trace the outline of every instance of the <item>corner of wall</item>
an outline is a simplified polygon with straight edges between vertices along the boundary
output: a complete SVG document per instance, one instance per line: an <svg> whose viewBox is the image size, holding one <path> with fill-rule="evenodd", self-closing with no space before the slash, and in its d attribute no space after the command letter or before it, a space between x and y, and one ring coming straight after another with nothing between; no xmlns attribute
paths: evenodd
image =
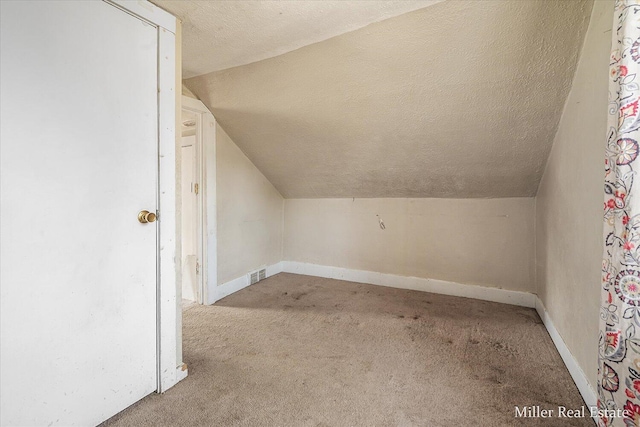
<svg viewBox="0 0 640 427"><path fill-rule="evenodd" d="M576 372L585 378L582 382L591 387L596 384L597 360L597 336L599 312L592 309L600 304L600 278L602 247L601 237L602 223L602 159L606 127L607 93L612 16L614 8L613 0L593 2L587 29L569 91L535 197L535 236L536 292L544 309L545 323L555 324L553 329L576 367ZM581 305L570 310L572 297L581 294Z"/></svg>
<svg viewBox="0 0 640 427"><path fill-rule="evenodd" d="M276 271L283 258L284 246L284 199L282 195L269 179L262 173L218 123L217 132L217 175L216 179L218 223L218 266L217 291L218 299L247 285L246 274L265 267L270 271ZM247 242L254 243L247 246Z"/></svg>
<svg viewBox="0 0 640 427"><path fill-rule="evenodd" d="M567 109L578 71L579 65L582 59L584 51L586 47L586 42L592 17L594 10L595 1L591 1L591 10L589 14L589 18L586 23L587 28L584 32L584 34L574 66L574 70L567 95L554 133L551 146L544 165L541 178L538 184L535 195L536 200L542 186L548 168L549 160L552 156L553 148L556 144L555 143L559 130Z"/></svg>
<svg viewBox="0 0 640 427"><path fill-rule="evenodd" d="M537 215L538 201L536 196L533 199L533 282L534 282L532 287L533 293L537 296L539 296L538 269L538 250L537 248L538 238L537 234L538 232Z"/></svg>
<svg viewBox="0 0 640 427"><path fill-rule="evenodd" d="M184 80L181 80L181 85L182 89L181 91L182 95L195 99L199 100L199 97L198 97L188 88L184 82Z"/></svg>
<svg viewBox="0 0 640 427"><path fill-rule="evenodd" d="M286 200L283 196L282 203L282 223L281 228L282 232L281 239L280 260L280 262L284 262L284 256L285 234L285 216Z"/></svg>

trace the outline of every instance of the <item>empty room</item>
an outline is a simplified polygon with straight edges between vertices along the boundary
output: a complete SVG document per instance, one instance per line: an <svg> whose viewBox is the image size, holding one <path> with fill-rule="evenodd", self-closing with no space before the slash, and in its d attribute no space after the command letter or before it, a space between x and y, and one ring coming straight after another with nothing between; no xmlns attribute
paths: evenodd
<svg viewBox="0 0 640 427"><path fill-rule="evenodd" d="M0 425L9 426L640 426L640 189L634 187L640 134L640 2L636 0L101 0L67 1L1 0L0 5Z"/></svg>

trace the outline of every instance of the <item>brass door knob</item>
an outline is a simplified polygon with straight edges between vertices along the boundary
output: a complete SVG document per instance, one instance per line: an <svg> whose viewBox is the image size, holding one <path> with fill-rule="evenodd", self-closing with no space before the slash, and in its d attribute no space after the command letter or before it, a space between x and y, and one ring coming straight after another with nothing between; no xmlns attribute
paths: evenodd
<svg viewBox="0 0 640 427"><path fill-rule="evenodd" d="M148 211L146 210L142 210L138 215L138 219L140 223L151 223L156 221L156 214Z"/></svg>

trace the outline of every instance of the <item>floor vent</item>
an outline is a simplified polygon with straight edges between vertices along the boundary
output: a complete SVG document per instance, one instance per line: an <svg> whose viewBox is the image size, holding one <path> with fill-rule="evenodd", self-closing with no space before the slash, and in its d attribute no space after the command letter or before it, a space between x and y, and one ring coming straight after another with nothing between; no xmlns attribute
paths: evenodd
<svg viewBox="0 0 640 427"><path fill-rule="evenodd" d="M266 269L262 269L251 273L249 273L249 281L250 285L252 285L266 278Z"/></svg>

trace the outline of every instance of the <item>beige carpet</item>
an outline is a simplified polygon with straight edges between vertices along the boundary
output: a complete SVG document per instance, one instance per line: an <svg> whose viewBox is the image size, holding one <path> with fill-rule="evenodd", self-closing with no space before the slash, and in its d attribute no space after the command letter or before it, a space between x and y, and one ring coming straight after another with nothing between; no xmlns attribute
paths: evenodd
<svg viewBox="0 0 640 427"><path fill-rule="evenodd" d="M109 426L498 426L534 425L547 426L594 425L589 419L515 419L514 405L535 405L555 409L560 405L579 409L584 403L535 310L502 304L283 273L234 294L211 306L190 305L184 312L184 359L189 365L189 377L164 394L149 396L105 423Z"/></svg>

